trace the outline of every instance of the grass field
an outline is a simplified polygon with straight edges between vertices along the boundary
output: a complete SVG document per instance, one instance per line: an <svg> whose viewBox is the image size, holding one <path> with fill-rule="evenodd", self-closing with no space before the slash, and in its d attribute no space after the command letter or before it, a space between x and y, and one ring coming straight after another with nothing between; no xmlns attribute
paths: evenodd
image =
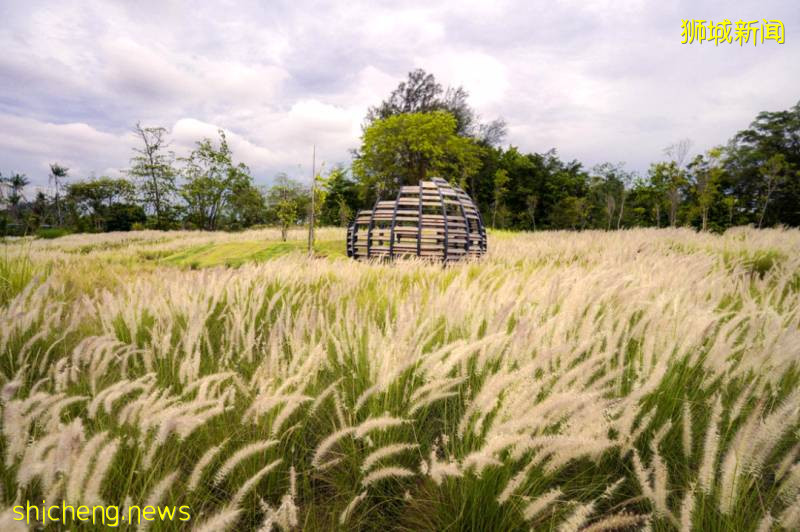
<svg viewBox="0 0 800 532"><path fill-rule="evenodd" d="M0 531L21 526L11 508L26 501L118 506L187 505L192 519L149 523L150 529L313 530L796 530L800 528L800 231L736 229L719 236L682 229L605 232L489 233L489 255L480 262L443 267L412 261L390 264L360 264L344 258L344 231L323 228L314 258L307 257L301 230L282 244L275 229L232 234L139 232L0 243Z"/></svg>

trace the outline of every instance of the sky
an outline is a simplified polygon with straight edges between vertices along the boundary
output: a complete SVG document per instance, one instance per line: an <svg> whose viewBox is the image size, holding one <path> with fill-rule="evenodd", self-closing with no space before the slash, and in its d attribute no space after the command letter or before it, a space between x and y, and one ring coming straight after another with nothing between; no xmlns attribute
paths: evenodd
<svg viewBox="0 0 800 532"><path fill-rule="evenodd" d="M463 86L470 94L469 102L485 121L503 117L509 126L505 142L525 151L544 152L554 147L562 158L579 160L588 167L605 161L626 163L626 168L644 173L651 162L662 159L664 146L688 137L695 153L723 143L750 123L759 111L787 109L800 100L800 11L797 0L750 2L669 2L630 0L383 2L218 1L0 0L0 173L25 172L34 185L47 185L48 163L57 162L70 168L71 179L123 175L137 143L132 131L135 123L168 128L172 149L183 156L203 137L215 137L219 127L225 130L236 160L248 164L257 184L268 185L280 171L299 179L310 180L312 147L316 144L318 165L350 164L350 150L357 147L366 110L384 100L411 69L424 68L444 86ZM681 19L781 20L785 26L785 44L681 44Z"/></svg>

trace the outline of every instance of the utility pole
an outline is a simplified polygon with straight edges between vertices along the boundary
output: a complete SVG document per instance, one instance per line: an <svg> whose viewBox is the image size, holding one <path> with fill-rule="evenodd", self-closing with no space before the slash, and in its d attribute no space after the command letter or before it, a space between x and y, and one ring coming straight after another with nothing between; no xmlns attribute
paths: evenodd
<svg viewBox="0 0 800 532"><path fill-rule="evenodd" d="M312 149L312 169L311 192L308 241L308 252L309 256L313 256L314 252L314 236L315 214L315 189L316 181L315 158L315 143Z"/></svg>

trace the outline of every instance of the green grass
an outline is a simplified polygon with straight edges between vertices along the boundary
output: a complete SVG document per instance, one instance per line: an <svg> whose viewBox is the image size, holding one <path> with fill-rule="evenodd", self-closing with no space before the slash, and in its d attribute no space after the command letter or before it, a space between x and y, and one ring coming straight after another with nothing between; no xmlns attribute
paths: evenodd
<svg viewBox="0 0 800 532"><path fill-rule="evenodd" d="M44 275L49 269L49 267L34 264L27 253L11 254L8 249L0 251L0 307L6 305L11 299L22 291L28 284L32 282L37 274Z"/></svg>
<svg viewBox="0 0 800 532"><path fill-rule="evenodd" d="M43 239L54 239L71 234L71 230L60 228L41 228L36 231L36 237Z"/></svg>
<svg viewBox="0 0 800 532"><path fill-rule="evenodd" d="M250 241L207 244L186 249L159 259L164 263L196 269L217 266L223 266L237 267L250 262L257 263L272 260L293 253L305 253L307 249L307 242L294 240L285 242L264 242ZM329 240L315 242L315 255L328 258L345 257L344 243L340 241Z"/></svg>

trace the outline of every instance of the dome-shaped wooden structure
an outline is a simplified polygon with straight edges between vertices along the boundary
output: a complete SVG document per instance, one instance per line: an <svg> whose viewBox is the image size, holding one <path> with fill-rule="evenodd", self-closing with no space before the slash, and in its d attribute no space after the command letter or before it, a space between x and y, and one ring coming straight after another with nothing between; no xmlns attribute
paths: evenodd
<svg viewBox="0 0 800 532"><path fill-rule="evenodd" d="M347 255L356 259L365 260L376 258L391 259L397 257L422 257L446 262L482 256L487 250L486 232L480 213L471 199L462 189L451 185L441 178L423 181L417 186L403 186L395 200L378 200L372 209L359 211L354 222L348 227L347 244Z"/></svg>

